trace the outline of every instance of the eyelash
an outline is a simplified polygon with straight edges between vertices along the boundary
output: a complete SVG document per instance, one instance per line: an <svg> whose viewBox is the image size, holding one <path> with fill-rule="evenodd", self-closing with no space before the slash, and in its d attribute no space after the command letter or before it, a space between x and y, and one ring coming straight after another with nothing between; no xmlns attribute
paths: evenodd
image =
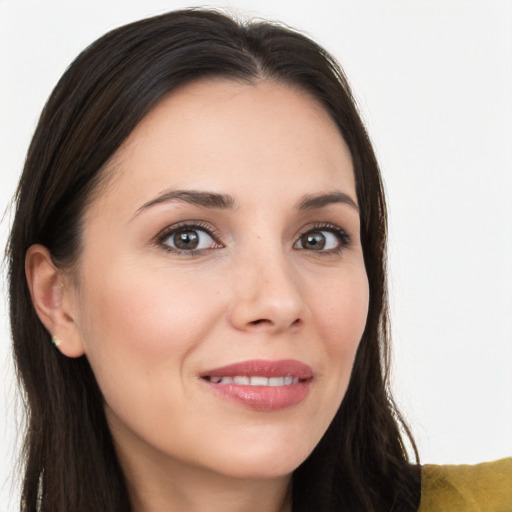
<svg viewBox="0 0 512 512"><path fill-rule="evenodd" d="M210 225L206 223L198 221L187 221L181 223L172 225L167 227L156 236L156 243L166 251L178 255L186 254L185 255L197 256L204 251L209 249L191 250L179 249L172 247L165 243L166 240L179 231L183 230L198 231L198 230L206 232L215 242L216 246L210 249L215 249L224 247L219 241L220 237L220 233Z"/></svg>
<svg viewBox="0 0 512 512"><path fill-rule="evenodd" d="M329 223L319 223L308 227L299 233L297 242L306 234L312 232L317 232L326 231L332 233L337 237L339 244L336 248L329 250L322 250L316 251L310 250L309 252L322 256L322 255L326 256L334 254L338 254L350 246L352 241L351 238L345 230L339 226Z"/></svg>
<svg viewBox="0 0 512 512"><path fill-rule="evenodd" d="M178 255L186 254L187 255L196 256L204 251L214 249L222 248L225 246L219 241L220 233L210 225L206 223L198 221L187 221L182 223L177 224L167 227L155 237L155 243L168 252ZM182 230L186 230L195 231L200 230L206 232L214 241L216 246L208 249L190 250L173 248L164 242L175 233ZM344 229L336 225L328 223L320 223L309 226L300 232L294 246L300 241L301 237L308 233L313 232L327 231L335 235L339 242L339 246L330 250L308 251L322 255L337 254L351 245L351 238ZM308 250L301 248L297 248L297 250Z"/></svg>

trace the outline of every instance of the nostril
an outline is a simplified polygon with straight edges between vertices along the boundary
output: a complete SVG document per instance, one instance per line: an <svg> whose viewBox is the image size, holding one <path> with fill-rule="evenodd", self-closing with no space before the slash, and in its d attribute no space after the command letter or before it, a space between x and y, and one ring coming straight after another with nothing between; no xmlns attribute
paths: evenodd
<svg viewBox="0 0 512 512"><path fill-rule="evenodd" d="M259 320L255 320L251 322L250 321L251 325L260 325L260 324L265 322L269 322L268 320L262 319L257 319Z"/></svg>
<svg viewBox="0 0 512 512"><path fill-rule="evenodd" d="M266 319L258 319L253 321L252 322L251 320L250 325L254 326L258 326L264 324L273 324L272 320ZM290 327L297 327L301 325L302 321L300 318L296 318L290 325Z"/></svg>

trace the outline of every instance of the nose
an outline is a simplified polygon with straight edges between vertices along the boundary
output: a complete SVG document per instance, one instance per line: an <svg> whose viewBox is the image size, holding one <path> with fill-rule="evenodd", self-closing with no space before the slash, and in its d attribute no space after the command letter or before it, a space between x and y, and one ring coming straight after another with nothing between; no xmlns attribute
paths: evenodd
<svg viewBox="0 0 512 512"><path fill-rule="evenodd" d="M303 324L306 312L306 307L300 287L299 276L283 254L270 254L266 253L256 259L252 258L242 258L242 262L236 266L233 303L230 313L230 321L236 329L246 331L264 331L268 333L277 333L290 329L297 329Z"/></svg>

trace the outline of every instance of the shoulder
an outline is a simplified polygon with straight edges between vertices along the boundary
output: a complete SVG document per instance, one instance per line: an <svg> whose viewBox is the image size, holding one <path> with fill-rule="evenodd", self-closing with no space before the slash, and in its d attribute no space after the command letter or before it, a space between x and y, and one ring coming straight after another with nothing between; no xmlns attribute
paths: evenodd
<svg viewBox="0 0 512 512"><path fill-rule="evenodd" d="M512 457L490 462L474 465L425 465L422 469L422 490L421 503L418 512L512 512Z"/></svg>

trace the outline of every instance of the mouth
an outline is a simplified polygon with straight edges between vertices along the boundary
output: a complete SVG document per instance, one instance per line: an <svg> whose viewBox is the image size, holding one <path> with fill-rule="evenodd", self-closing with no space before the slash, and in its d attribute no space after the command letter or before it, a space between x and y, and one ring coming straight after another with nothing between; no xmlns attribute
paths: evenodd
<svg viewBox="0 0 512 512"><path fill-rule="evenodd" d="M200 374L201 380L213 391L223 398L233 401L240 405L260 411L274 411L284 409L300 403L308 396L313 378L313 371L311 367L299 361L291 360L268 361L264 360L252 360L213 369Z"/></svg>
<svg viewBox="0 0 512 512"><path fill-rule="evenodd" d="M296 384L300 381L298 377L293 377L289 375L279 377L268 377L270 378L259 376L233 376L235 377L227 376L206 376L204 379L215 384L232 384L250 386L288 386Z"/></svg>

